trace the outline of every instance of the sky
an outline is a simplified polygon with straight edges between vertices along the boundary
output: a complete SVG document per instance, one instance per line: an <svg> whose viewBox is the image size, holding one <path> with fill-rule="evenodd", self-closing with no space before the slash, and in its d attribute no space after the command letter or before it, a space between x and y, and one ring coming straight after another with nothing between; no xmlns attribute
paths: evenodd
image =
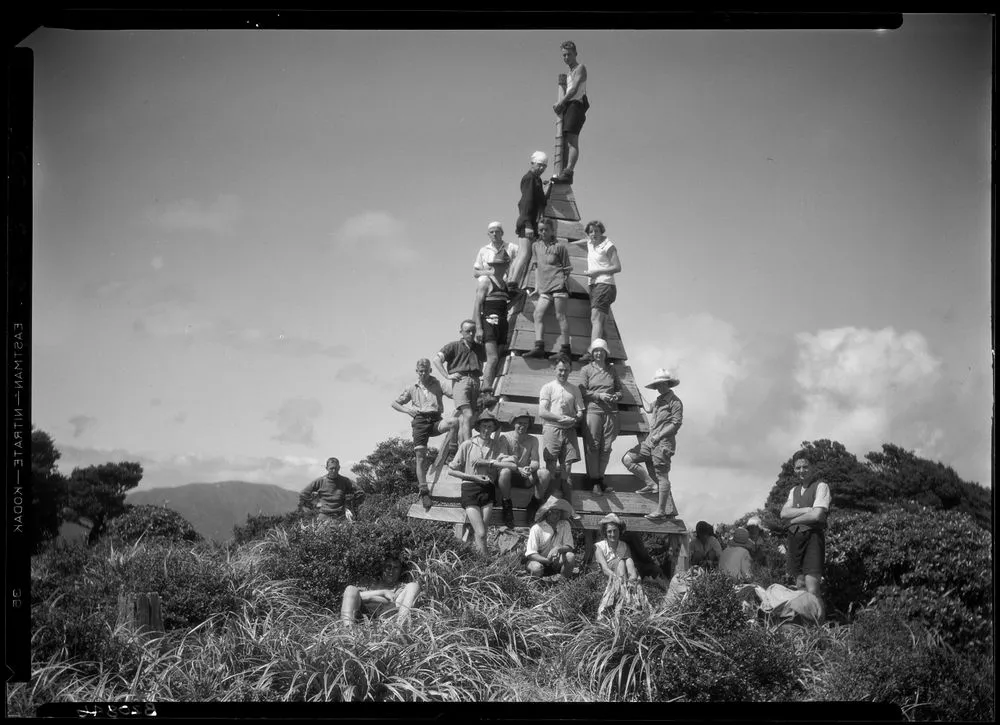
<svg viewBox="0 0 1000 725"><path fill-rule="evenodd" d="M890 442L951 466L965 479L991 486L992 406L990 192L991 19L984 15L906 15L901 29L888 31L78 31L39 29L20 44L35 51L32 422L55 438L62 470L114 460L138 460L146 470L140 489L236 479L301 489L336 455L346 470L390 436L409 437L409 420L389 403L414 378L413 364L455 338L473 303L472 263L494 218L513 236L519 180L536 148L552 154L561 41L572 38L588 71L589 109L573 188L584 220L600 218L620 251L619 297L613 309L636 380L642 385L661 366L675 370L686 412L671 475L681 518L722 524L763 505L781 467L803 441L831 438L859 457ZM635 438L616 441L611 473Z"/></svg>

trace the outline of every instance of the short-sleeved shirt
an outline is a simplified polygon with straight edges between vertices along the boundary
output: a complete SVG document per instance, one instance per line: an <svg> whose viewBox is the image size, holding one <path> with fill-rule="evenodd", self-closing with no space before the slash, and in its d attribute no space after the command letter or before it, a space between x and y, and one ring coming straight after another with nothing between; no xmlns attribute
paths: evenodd
<svg viewBox="0 0 1000 725"><path fill-rule="evenodd" d="M595 549L600 550L604 557L606 563L611 570L615 570L619 562L631 558L631 552L629 546L623 541L619 540L617 547L612 551L610 544L605 540L595 543Z"/></svg>
<svg viewBox="0 0 1000 725"><path fill-rule="evenodd" d="M694 564L701 564L706 561L709 553L714 552L716 562L721 558L722 552L721 544L715 536L711 536L707 544L703 544L697 537L693 538L690 545L690 561Z"/></svg>
<svg viewBox="0 0 1000 725"><path fill-rule="evenodd" d="M554 548L565 546L574 547L570 523L562 518L556 525L555 530L544 520L533 525L529 531L526 547L525 556L536 554L547 557Z"/></svg>
<svg viewBox="0 0 1000 725"><path fill-rule="evenodd" d="M676 434L683 422L683 405L680 399L670 389L668 391L658 396L654 402L650 427L649 439L656 445L664 444L672 454L676 449ZM675 425L675 430L667 436L663 434L664 429L671 424Z"/></svg>
<svg viewBox="0 0 1000 725"><path fill-rule="evenodd" d="M511 454L515 460L516 465L520 468L528 467L531 463L540 464L538 440L532 434L526 434L523 441L519 441L516 431L511 431L500 435L507 440L507 443ZM538 469L538 464L534 467Z"/></svg>
<svg viewBox="0 0 1000 725"><path fill-rule="evenodd" d="M455 340L446 344L441 348L440 353L447 367L448 373L459 373L465 375L481 373L483 364L486 359L485 347L480 343L473 342L468 344L463 340Z"/></svg>
<svg viewBox="0 0 1000 725"><path fill-rule="evenodd" d="M332 481L328 475L317 478L305 487L300 494L300 501L304 503L314 497L318 498L317 506L319 513L336 518L344 517L345 500L348 495L353 496L356 503L363 496L363 492L358 489L350 479L338 474Z"/></svg>
<svg viewBox="0 0 1000 725"><path fill-rule="evenodd" d="M468 474L487 475L484 471L476 470L474 463L481 460L513 460L507 439L497 434L492 441L487 441L478 433L471 438L463 442L459 447L454 458L451 463L450 467Z"/></svg>
<svg viewBox="0 0 1000 725"><path fill-rule="evenodd" d="M417 412L427 414L441 414L443 410L443 391L440 383L436 377L429 375L426 386L417 381L401 393L395 401L398 405L404 405L411 402Z"/></svg>
<svg viewBox="0 0 1000 725"><path fill-rule="evenodd" d="M498 250L492 243L488 243L478 251L474 266L477 269L482 269L492 264L494 257ZM518 245L513 242L504 242L504 246L510 258L511 266L513 263L518 251Z"/></svg>
<svg viewBox="0 0 1000 725"><path fill-rule="evenodd" d="M622 391L623 389L615 367L609 364L607 371L594 361L582 367L580 387L589 393L602 393L609 394ZM615 401L609 403L592 399L586 403L588 412L615 412L619 407Z"/></svg>
<svg viewBox="0 0 1000 725"><path fill-rule="evenodd" d="M550 293L562 290L567 288L571 263L568 250L565 243L557 241L547 244L543 241L537 241L532 244L532 256L536 264L536 290L540 293Z"/></svg>
<svg viewBox="0 0 1000 725"><path fill-rule="evenodd" d="M578 412L584 410L584 403L578 386L564 384L557 380L553 380L542 386L539 395L540 406L543 401L548 401L548 409L552 414L574 417L574 423L557 423L546 420L543 424L566 429L577 427L575 418Z"/></svg>
<svg viewBox="0 0 1000 725"><path fill-rule="evenodd" d="M596 245L592 242L588 240L587 244L588 260L588 270L599 270L612 268L615 266L612 261L612 253L616 258L617 252L614 243L609 239L605 238L601 243ZM591 277L591 284L606 284L615 285L614 273L602 273Z"/></svg>

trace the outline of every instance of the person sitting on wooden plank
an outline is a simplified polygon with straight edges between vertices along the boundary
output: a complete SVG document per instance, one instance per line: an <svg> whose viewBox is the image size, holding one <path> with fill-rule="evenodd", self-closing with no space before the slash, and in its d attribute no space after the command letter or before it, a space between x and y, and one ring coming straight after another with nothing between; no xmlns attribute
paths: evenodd
<svg viewBox="0 0 1000 725"><path fill-rule="evenodd" d="M545 182L542 181L541 176L548 164L548 157L543 151L536 151L531 155L529 168L522 178L520 184L521 196L517 205L518 211L515 232L518 238L518 252L512 265L508 279L508 287L512 292L518 289L522 277L527 271L527 266L530 262L532 244L538 236L538 222L544 211L546 205Z"/></svg>
<svg viewBox="0 0 1000 725"><path fill-rule="evenodd" d="M502 247L493 257L491 264L492 273L480 276L477 285L472 318L477 324L474 341L485 346L486 357L480 393L491 395L500 357L505 352L508 336L508 325L507 308L509 299L505 279L511 258Z"/></svg>
<svg viewBox="0 0 1000 725"><path fill-rule="evenodd" d="M473 268L473 276L477 278L493 273L492 264L494 255L502 249L506 251L510 262L514 262L518 256L518 244L511 242L503 242L504 229L499 221L493 221L488 224L487 235L490 241L478 251Z"/></svg>
<svg viewBox="0 0 1000 725"><path fill-rule="evenodd" d="M605 225L600 220L592 220L585 226L585 233L589 236L586 243L587 253L587 268L584 274L590 278L589 293L591 308L591 339L606 339L605 326L613 304L618 296L614 275L621 272L621 264L615 244L605 236ZM589 355L585 355L580 361L590 361Z"/></svg>
<svg viewBox="0 0 1000 725"><path fill-rule="evenodd" d="M566 312L569 298L568 284L572 266L568 250L565 243L556 240L554 233L554 220L544 219L540 224L542 239L532 244L532 256L536 264L536 290L538 296L533 315L535 338L533 349L523 356L530 358L544 358L546 355L543 336L545 314L550 304L554 301L555 314L560 332L557 340L558 350L549 358L554 360L559 355L571 356L571 348L569 341L569 324Z"/></svg>
<svg viewBox="0 0 1000 725"><path fill-rule="evenodd" d="M483 553L487 553L486 530L492 511L495 494L495 484L500 469L515 468L516 464L506 439L498 435L499 420L487 410L478 416L475 425L478 434L461 443L455 456L450 465L450 475L461 480L461 502L473 531L477 548Z"/></svg>
<svg viewBox="0 0 1000 725"><path fill-rule="evenodd" d="M540 467L539 445L537 439L528 432L534 418L527 412L520 412L512 418L513 431L502 433L502 437L506 438L517 467L513 469L502 469L499 473L498 482L505 525L510 529L514 529L513 504L511 498L512 487L533 488L533 496L526 509L527 519L530 523L539 506L548 496L552 477L549 471Z"/></svg>
<svg viewBox="0 0 1000 725"><path fill-rule="evenodd" d="M326 462L327 473L308 484L300 493L299 508L305 509L313 506L313 501L318 499L316 522L327 523L345 518L348 522L354 521L354 514L351 508L359 506L366 493L355 485L353 481L339 474L340 462L336 457L329 457ZM349 498L351 507L346 504Z"/></svg>
<svg viewBox="0 0 1000 725"><path fill-rule="evenodd" d="M593 340L589 350L594 360L582 368L580 388L583 399L586 404L586 418L583 430L587 471L594 479L588 479L586 487L591 488L594 495L602 495L609 490L604 483L604 474L609 463L612 445L619 432L618 402L623 395L623 387L615 368L608 360L608 347L605 340L599 338Z"/></svg>
<svg viewBox="0 0 1000 725"><path fill-rule="evenodd" d="M347 624L354 625L361 617L362 612L374 619L380 619L395 615L397 624L403 625L409 618L411 609L420 593L419 582L402 582L401 578L404 571L404 564L399 557L390 555L383 559L381 580L368 586L348 586L344 591L341 610L341 621Z"/></svg>
<svg viewBox="0 0 1000 725"><path fill-rule="evenodd" d="M722 547L714 533L714 529L708 522L700 521L696 524L695 537L691 542L689 563L693 566L700 566L704 568L716 568L722 555Z"/></svg>
<svg viewBox="0 0 1000 725"><path fill-rule="evenodd" d="M667 370L662 368L657 370L652 381L644 387L658 391L658 396L649 411L652 416L649 433L641 443L628 451L623 457L622 462L628 470L645 484L637 493L658 493L658 509L645 516L652 521L660 521L677 516L677 510L672 496L669 475L672 457L676 449L676 434L683 422L683 404L671 389L680 383L679 379Z"/></svg>
<svg viewBox="0 0 1000 725"><path fill-rule="evenodd" d="M529 531L524 558L526 569L535 578L560 574L566 578L572 575L575 562L574 544L569 519L575 514L571 505L564 500L553 497L549 497L538 510L534 518L534 523Z"/></svg>
<svg viewBox="0 0 1000 725"><path fill-rule="evenodd" d="M572 183L576 164L579 158L579 135L585 122L590 105L587 95L587 71L585 66L577 61L577 49L574 41L565 41L560 45L562 58L569 70L565 95L553 108L555 113L563 117L562 132L567 144L567 157L565 166L561 174L552 177L552 182L563 183Z"/></svg>
<svg viewBox="0 0 1000 725"><path fill-rule="evenodd" d="M422 504L425 509L430 509L432 505L426 478L426 456L429 439L445 433L459 424L455 417L443 421L443 390L439 380L431 374L431 361L426 358L420 358L416 363L415 371L417 376L417 382L405 389L391 404L394 409L411 416L411 423L415 460L415 469ZM444 455L443 451L438 455Z"/></svg>
<svg viewBox="0 0 1000 725"><path fill-rule="evenodd" d="M432 365L443 381L443 393L453 398L455 409L460 418L458 443L463 442L471 437L473 416L477 411L483 363L486 358L486 351L483 345L474 339L478 325L473 319L466 319L461 322L459 340L446 343L432 359Z"/></svg>
<svg viewBox="0 0 1000 725"><path fill-rule="evenodd" d="M572 364L567 356L560 356L555 365L555 379L547 383L540 388L538 414L543 422L544 461L554 480L558 480L564 498L572 504L572 490L571 471L573 462L580 460L579 446L576 429L583 417L585 408L579 387L569 385L567 381ZM574 520L579 520L581 516L574 514ZM558 485L553 482L552 487Z"/></svg>

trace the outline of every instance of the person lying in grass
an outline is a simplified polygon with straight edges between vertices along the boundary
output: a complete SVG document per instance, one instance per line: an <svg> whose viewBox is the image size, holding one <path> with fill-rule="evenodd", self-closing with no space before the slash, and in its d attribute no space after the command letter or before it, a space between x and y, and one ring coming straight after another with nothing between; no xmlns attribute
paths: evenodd
<svg viewBox="0 0 1000 725"><path fill-rule="evenodd" d="M371 586L357 586L349 585L344 591L341 614L341 621L352 625L360 619L362 613L373 619L387 618L395 614L397 624L403 625L408 619L412 608L420 592L419 582L401 582L404 566L402 560L396 556L385 556L382 565L382 579Z"/></svg>
<svg viewBox="0 0 1000 725"><path fill-rule="evenodd" d="M640 579L628 545L620 539L626 524L614 512L600 519L599 525L605 539L595 544L595 559L601 570L608 578L608 583L598 607L598 620L604 619L607 615L608 610L613 610L616 615L625 607L647 608L648 603L639 583Z"/></svg>

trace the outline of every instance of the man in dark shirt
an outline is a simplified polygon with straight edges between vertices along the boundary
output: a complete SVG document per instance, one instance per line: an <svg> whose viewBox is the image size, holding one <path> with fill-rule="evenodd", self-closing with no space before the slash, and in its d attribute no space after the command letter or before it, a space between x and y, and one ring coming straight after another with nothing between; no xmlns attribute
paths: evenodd
<svg viewBox="0 0 1000 725"><path fill-rule="evenodd" d="M317 522L322 523L346 518L349 522L354 520L354 514L351 509L356 508L364 498L364 491L356 487L351 480L339 474L340 462L336 457L330 457L326 463L327 474L311 482L301 492L299 505L301 509L311 506L314 499L317 500L316 507L318 509ZM346 503L349 498L351 503L351 508Z"/></svg>
<svg viewBox="0 0 1000 725"><path fill-rule="evenodd" d="M545 187L541 176L547 166L548 158L544 152L536 151L531 156L529 169L522 178L520 184L521 195L517 206L519 215L517 219L515 232L518 239L519 250L508 276L508 288L515 289L521 285L530 261L532 244L538 236L538 221L544 211L546 203Z"/></svg>
<svg viewBox="0 0 1000 725"><path fill-rule="evenodd" d="M445 394L453 398L455 409L460 417L458 444L472 437L472 421L477 409L483 365L486 359L486 351L483 344L475 342L477 323L471 319L466 319L461 323L459 340L446 343L432 359L432 363L442 382Z"/></svg>

